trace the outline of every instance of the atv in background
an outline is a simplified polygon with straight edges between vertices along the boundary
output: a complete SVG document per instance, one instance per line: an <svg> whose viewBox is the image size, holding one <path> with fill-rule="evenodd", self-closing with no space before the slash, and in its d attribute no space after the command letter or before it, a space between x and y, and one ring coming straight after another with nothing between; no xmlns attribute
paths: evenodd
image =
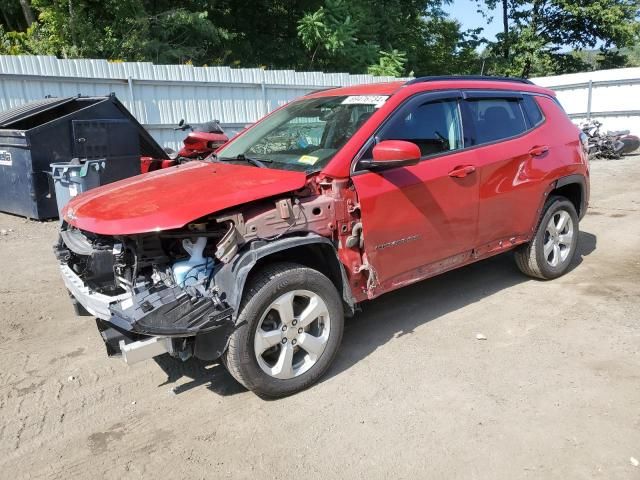
<svg viewBox="0 0 640 480"><path fill-rule="evenodd" d="M141 162L141 169L143 173L169 167L178 164L193 160L203 160L220 147L228 142L229 138L224 132L218 120L192 125L185 123L184 119L181 119L178 125L174 130L190 131L183 141L183 147L177 152L169 148L164 149L170 159L156 159L149 157L142 157Z"/></svg>

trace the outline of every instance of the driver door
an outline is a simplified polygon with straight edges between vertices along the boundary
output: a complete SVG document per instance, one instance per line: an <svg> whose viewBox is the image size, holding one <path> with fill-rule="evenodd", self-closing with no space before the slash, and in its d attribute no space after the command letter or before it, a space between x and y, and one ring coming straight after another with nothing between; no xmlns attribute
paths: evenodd
<svg viewBox="0 0 640 480"><path fill-rule="evenodd" d="M461 108L461 94L457 92L419 94L397 110L379 130L360 160L371 158L372 146L377 142L385 140L405 140L417 144L421 151L421 161L416 165L379 171L369 171L356 164L352 176L361 207L364 243L364 248L369 265L374 269L379 290L374 291L376 295L452 268L468 260L475 245L477 231L479 186L474 150L464 150L465 142L463 134Z"/></svg>

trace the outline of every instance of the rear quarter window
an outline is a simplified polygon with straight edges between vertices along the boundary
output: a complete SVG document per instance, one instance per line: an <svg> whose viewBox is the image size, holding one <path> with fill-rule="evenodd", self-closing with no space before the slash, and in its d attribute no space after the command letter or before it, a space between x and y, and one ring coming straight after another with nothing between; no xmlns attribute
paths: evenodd
<svg viewBox="0 0 640 480"><path fill-rule="evenodd" d="M534 96L532 95L524 95L522 104L526 115L527 115L529 122L532 127L535 127L541 124L544 120L544 116Z"/></svg>

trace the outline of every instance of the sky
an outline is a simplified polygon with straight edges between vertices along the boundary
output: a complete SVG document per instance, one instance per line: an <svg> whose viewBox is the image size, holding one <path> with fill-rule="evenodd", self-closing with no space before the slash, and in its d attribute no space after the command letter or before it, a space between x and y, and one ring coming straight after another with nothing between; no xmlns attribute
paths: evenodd
<svg viewBox="0 0 640 480"><path fill-rule="evenodd" d="M487 23L486 19L481 14L477 13L477 3L473 0L455 0L450 4L444 8L451 18L457 19L462 25L463 30L481 27L484 28L482 35L489 40L494 40L496 34L500 32L502 28L501 23L502 10L498 8L489 14L493 17L493 22Z"/></svg>

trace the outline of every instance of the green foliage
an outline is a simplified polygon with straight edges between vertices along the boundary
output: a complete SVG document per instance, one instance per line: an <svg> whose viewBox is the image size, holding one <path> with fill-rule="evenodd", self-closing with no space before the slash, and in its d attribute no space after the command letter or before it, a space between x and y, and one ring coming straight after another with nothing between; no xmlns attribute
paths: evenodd
<svg viewBox="0 0 640 480"><path fill-rule="evenodd" d="M406 54L395 49L389 52L383 51L379 51L380 57L378 63L368 67L368 73L372 75L400 77L404 71L404 66L407 61Z"/></svg>
<svg viewBox="0 0 640 480"><path fill-rule="evenodd" d="M151 60L161 63L191 62L199 64L215 61L221 44L229 35L209 20L207 11L194 11L183 8L169 8L156 13L142 0L35 0L31 3L38 13L38 21L24 32L10 32L1 37L0 53L47 54L67 58L101 58L131 61Z"/></svg>
<svg viewBox="0 0 640 480"><path fill-rule="evenodd" d="M600 56L594 64L599 68L612 68L626 65L626 60L619 50L638 41L640 30L638 20L640 0L509 0L503 1L487 0L477 2L491 10L507 5L508 30L499 35L497 41L489 45L486 54L489 72L509 75L536 76L581 71L590 68L590 63L584 60L583 56L573 53L600 46Z"/></svg>
<svg viewBox="0 0 640 480"><path fill-rule="evenodd" d="M483 40L479 37L480 30L461 31L461 27L458 22L445 18L433 17L424 20L419 31L421 48L414 52L415 60L411 66L418 75L463 74L480 74L482 67L482 60L476 50L483 44Z"/></svg>
<svg viewBox="0 0 640 480"><path fill-rule="evenodd" d="M148 24L149 34L144 49L144 57L158 63L186 63L201 64L218 62L217 56L222 42L230 38L228 32L217 27L210 20L207 12L191 12L181 8L167 11L150 18Z"/></svg>
<svg viewBox="0 0 640 480"><path fill-rule="evenodd" d="M445 17L441 7L449 1L401 0L327 0L316 11L306 13L298 22L297 33L310 58L310 66L318 67L326 71L346 71L354 73L368 72L391 72L390 75L398 76L410 74L477 73L480 66L476 49L481 42L478 31L462 32L458 23ZM398 51L403 56L390 55L394 50Z"/></svg>
<svg viewBox="0 0 640 480"><path fill-rule="evenodd" d="M356 26L352 20L345 2L341 0L327 0L326 7L322 6L314 12L305 14L299 22L297 27L298 35L302 43L312 54L310 60L309 67L311 69L319 51L325 54L326 60L347 55L356 47Z"/></svg>
<svg viewBox="0 0 640 480"><path fill-rule="evenodd" d="M622 49L621 53L627 57L627 62L628 66L635 67L640 67L640 43L628 48Z"/></svg>
<svg viewBox="0 0 640 480"><path fill-rule="evenodd" d="M638 13L640 0L475 0L481 13L487 17L499 14L507 28L492 43L483 38L481 29L464 31L459 23L445 15L442 7L452 0L183 0L92 0L0 0L0 54L45 54L68 58L104 58L116 61L152 61L158 63L188 63L196 65L222 65L379 74L397 76L409 75L472 74L542 75L640 64Z"/></svg>

